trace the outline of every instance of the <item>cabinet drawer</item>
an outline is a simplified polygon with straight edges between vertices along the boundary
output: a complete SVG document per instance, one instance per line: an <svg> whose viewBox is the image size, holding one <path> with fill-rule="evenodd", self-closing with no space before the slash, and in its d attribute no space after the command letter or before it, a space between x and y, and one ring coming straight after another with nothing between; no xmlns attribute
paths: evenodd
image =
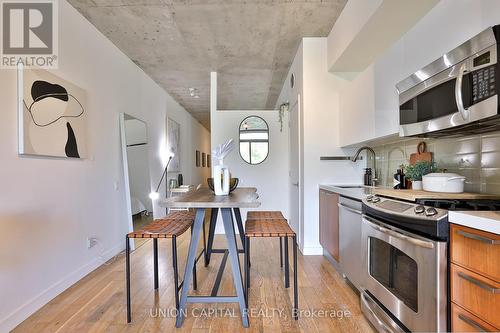
<svg viewBox="0 0 500 333"><path fill-rule="evenodd" d="M485 322L476 316L453 303L451 307L452 325L452 332L496 332L500 330L491 325Z"/></svg>
<svg viewBox="0 0 500 333"><path fill-rule="evenodd" d="M500 283L500 235L485 232L470 228L451 224L451 261L457 264L472 270Z"/></svg>
<svg viewBox="0 0 500 333"><path fill-rule="evenodd" d="M456 265L452 263L451 268L451 300L483 320L496 327L500 327L500 283L493 281L473 272Z"/></svg>

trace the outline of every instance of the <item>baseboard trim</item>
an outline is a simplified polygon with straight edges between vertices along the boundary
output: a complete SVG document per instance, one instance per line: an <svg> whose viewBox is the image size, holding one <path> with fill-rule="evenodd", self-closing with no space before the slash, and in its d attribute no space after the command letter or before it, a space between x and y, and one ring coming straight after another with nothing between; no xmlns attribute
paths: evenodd
<svg viewBox="0 0 500 333"><path fill-rule="evenodd" d="M100 256L98 256L82 267L70 273L16 309L0 321L0 332L9 332L50 301L87 275L102 265L108 260L122 251L124 247L124 244L119 244L106 251Z"/></svg>
<svg viewBox="0 0 500 333"><path fill-rule="evenodd" d="M321 247L303 247L301 253L306 256L309 255L323 255L323 248Z"/></svg>

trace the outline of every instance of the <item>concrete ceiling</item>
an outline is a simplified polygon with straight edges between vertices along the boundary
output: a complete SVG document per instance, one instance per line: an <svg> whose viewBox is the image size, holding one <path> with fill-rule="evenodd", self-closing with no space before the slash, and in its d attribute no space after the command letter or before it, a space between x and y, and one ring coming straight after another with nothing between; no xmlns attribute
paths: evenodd
<svg viewBox="0 0 500 333"><path fill-rule="evenodd" d="M71 4L162 87L207 128L210 128L209 111L209 72L218 71L218 109L273 109L289 67L302 37L320 37L328 35L347 0L161 0L68 0ZM192 94L188 88L196 88Z"/></svg>

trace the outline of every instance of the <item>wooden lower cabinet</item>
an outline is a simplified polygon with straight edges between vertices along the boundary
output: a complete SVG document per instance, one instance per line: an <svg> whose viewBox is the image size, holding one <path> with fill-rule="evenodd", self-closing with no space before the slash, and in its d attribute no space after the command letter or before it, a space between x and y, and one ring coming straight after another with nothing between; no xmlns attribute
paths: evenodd
<svg viewBox="0 0 500 333"><path fill-rule="evenodd" d="M457 305L452 303L451 311L452 325L453 332L495 332L499 330L491 325L485 322L476 316L464 309Z"/></svg>
<svg viewBox="0 0 500 333"><path fill-rule="evenodd" d="M500 235L490 233L479 230L453 224L450 232L452 245L451 256L451 261L464 267L494 280L500 280Z"/></svg>
<svg viewBox="0 0 500 333"><path fill-rule="evenodd" d="M339 212L338 208L339 195L335 193L324 190L320 190L319 195L319 238L321 246L339 263Z"/></svg>
<svg viewBox="0 0 500 333"><path fill-rule="evenodd" d="M452 310L452 332L475 332L485 331L500 332L500 279L498 267L500 266L500 236L475 229L452 224L450 232L451 236L450 242L451 250L451 269L450 274Z"/></svg>

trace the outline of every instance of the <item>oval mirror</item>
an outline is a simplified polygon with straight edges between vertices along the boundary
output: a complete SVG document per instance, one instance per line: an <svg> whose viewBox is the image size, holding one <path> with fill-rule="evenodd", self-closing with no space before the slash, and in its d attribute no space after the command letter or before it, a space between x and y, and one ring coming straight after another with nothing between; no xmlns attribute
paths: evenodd
<svg viewBox="0 0 500 333"><path fill-rule="evenodd" d="M245 162L254 165L262 163L267 158L269 151L269 129L265 120L257 116L249 116L242 121L239 128L239 141L240 155Z"/></svg>

